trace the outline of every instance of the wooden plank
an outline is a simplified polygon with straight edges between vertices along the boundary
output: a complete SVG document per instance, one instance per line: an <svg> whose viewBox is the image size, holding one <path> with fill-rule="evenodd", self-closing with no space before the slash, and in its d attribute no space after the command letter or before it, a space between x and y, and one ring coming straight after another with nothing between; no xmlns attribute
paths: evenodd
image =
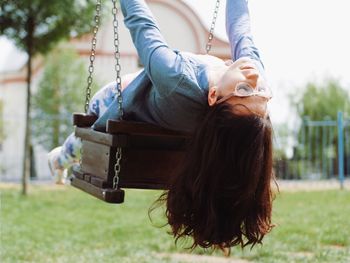
<svg viewBox="0 0 350 263"><path fill-rule="evenodd" d="M85 140L113 147L121 147L140 148L163 149L170 149L177 150L186 148L189 142L189 138L180 136L179 137L171 136L163 136L143 135L133 134L129 135L123 134L113 135L95 131L90 128L83 128L75 127L75 135L83 140Z"/></svg>
<svg viewBox="0 0 350 263"><path fill-rule="evenodd" d="M90 183L91 181L91 175L87 174L84 174L84 181L85 181Z"/></svg>
<svg viewBox="0 0 350 263"><path fill-rule="evenodd" d="M74 113L73 116L73 125L77 126L78 127L91 127L98 118L97 116L93 115L91 115L83 113Z"/></svg>
<svg viewBox="0 0 350 263"><path fill-rule="evenodd" d="M169 180L176 170L176 169L183 160L186 152L178 151L164 151L150 150L128 149L124 149L119 182L119 186L122 188L157 189L167 189Z"/></svg>
<svg viewBox="0 0 350 263"><path fill-rule="evenodd" d="M90 128L85 128L75 127L75 135L83 140L86 140L109 146L113 146L116 147L118 146L123 147L127 145L127 136L125 135L113 135L101 132L96 131Z"/></svg>
<svg viewBox="0 0 350 263"><path fill-rule="evenodd" d="M178 151L178 150L183 151L186 149L189 143L189 139L182 137L177 137L155 136L133 135L129 135L128 138L127 144L127 148L140 149L142 149L147 150L145 149L154 150L163 150L167 151L171 150Z"/></svg>
<svg viewBox="0 0 350 263"><path fill-rule="evenodd" d="M112 180L110 184L106 181L105 180L90 174L84 174L80 166L75 165L75 166L72 167L72 171L75 177L82 180L86 181L100 188L112 188Z"/></svg>
<svg viewBox="0 0 350 263"><path fill-rule="evenodd" d="M188 138L191 136L190 135L183 132L166 129L161 127L146 123L126 121L122 121L108 120L106 129L107 133L114 134L120 133L125 134L151 135L154 136L162 136L173 137L171 136Z"/></svg>
<svg viewBox="0 0 350 263"><path fill-rule="evenodd" d="M94 176L91 175L90 183L100 188L110 188L113 186L113 182L109 183L106 181L98 177Z"/></svg>
<svg viewBox="0 0 350 263"><path fill-rule="evenodd" d="M185 151L172 151L141 149L124 148L121 166L119 185L122 188L153 189L167 189L169 180L175 171L176 167L182 162L185 155ZM115 148L110 148L113 152L112 157L109 161L109 166L108 173L101 176L101 172L96 172L97 170L93 162L88 170L89 175L91 175L90 182L94 185L100 187L111 187L113 183L115 158Z"/></svg>
<svg viewBox="0 0 350 263"><path fill-rule="evenodd" d="M123 190L119 189L102 189L91 184L83 180L81 180L75 177L74 176L71 180L71 185L89 194L106 202L111 203L115 203L119 204L124 202L124 198L125 194Z"/></svg>
<svg viewBox="0 0 350 263"><path fill-rule="evenodd" d="M160 136L152 134L114 134L114 135L106 133L95 131L90 128L83 128L75 127L75 135L83 140L85 140L114 147L122 147L141 148L164 149L172 149L174 150L185 149L188 144L190 137L182 136L164 135Z"/></svg>
<svg viewBox="0 0 350 263"><path fill-rule="evenodd" d="M79 165L79 167L75 166L73 166L72 170L76 178L83 180L84 180L84 174L81 170Z"/></svg>
<svg viewBox="0 0 350 263"><path fill-rule="evenodd" d="M110 155L110 147L105 145L83 140L82 143L82 165L81 169L84 174L91 174L99 177L105 180L108 178Z"/></svg>
<svg viewBox="0 0 350 263"><path fill-rule="evenodd" d="M166 190L169 188L167 183L161 182L160 183L156 182L144 182L136 181L132 182L126 181L128 182L123 182L119 184L120 189L121 188L136 189L159 190Z"/></svg>

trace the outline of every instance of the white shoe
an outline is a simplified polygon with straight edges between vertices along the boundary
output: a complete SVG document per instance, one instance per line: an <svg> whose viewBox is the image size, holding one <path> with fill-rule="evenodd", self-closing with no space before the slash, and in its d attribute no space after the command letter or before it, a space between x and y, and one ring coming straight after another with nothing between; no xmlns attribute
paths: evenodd
<svg viewBox="0 0 350 263"><path fill-rule="evenodd" d="M52 151L48 153L48 165L50 169L51 175L55 178L56 182L56 184L65 184L65 180L67 176L67 170L59 165L58 160L59 154L60 156L61 147L57 147L52 150Z"/></svg>

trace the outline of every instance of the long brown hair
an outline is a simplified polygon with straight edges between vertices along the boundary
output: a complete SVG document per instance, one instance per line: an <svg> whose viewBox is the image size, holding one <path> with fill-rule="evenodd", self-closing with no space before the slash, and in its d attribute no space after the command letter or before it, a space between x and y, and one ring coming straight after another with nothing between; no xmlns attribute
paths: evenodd
<svg viewBox="0 0 350 263"><path fill-rule="evenodd" d="M196 131L186 157L178 173L172 177L169 190L164 193L157 201L166 203L166 216L176 241L183 237L193 237L192 249L198 246L205 248L212 247L227 248L235 245L246 246L261 243L263 238L271 229L272 193L270 184L273 179L272 164L272 129L270 120L256 116L244 116L233 114L232 106L223 103L210 108L203 121Z"/></svg>

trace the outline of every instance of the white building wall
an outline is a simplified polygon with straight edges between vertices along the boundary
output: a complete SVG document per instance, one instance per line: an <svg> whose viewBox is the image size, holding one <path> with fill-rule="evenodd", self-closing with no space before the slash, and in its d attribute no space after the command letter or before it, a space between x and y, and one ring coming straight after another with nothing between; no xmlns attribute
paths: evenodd
<svg viewBox="0 0 350 263"><path fill-rule="evenodd" d="M24 139L26 110L27 86L26 82L22 81L18 81L16 82L0 83L0 100L4 102L3 107L3 116L5 140L0 151L0 181L6 181L21 178L22 172L22 164L24 149ZM38 83L42 75L42 70L40 70L36 73L36 77L33 79L31 89L33 93L37 91ZM13 72L6 74L12 76ZM36 163L43 165L40 161Z"/></svg>
<svg viewBox="0 0 350 263"><path fill-rule="evenodd" d="M9 84L1 86L1 100L4 100L3 115L5 140L1 152L1 159L0 164L1 170L0 179L20 178L21 169L22 165L21 161L23 157L25 121L25 107L22 106L26 103L25 85L22 83L9 83Z"/></svg>
<svg viewBox="0 0 350 263"><path fill-rule="evenodd" d="M155 2L150 5L150 7L158 22L159 23L161 32L165 39L168 43L171 48L180 50L184 50L195 53L199 52L197 44L198 40L192 26L189 22L190 21L183 18L185 18L182 13L174 13L174 10L169 5L165 5L159 2ZM202 44L205 45L205 43Z"/></svg>

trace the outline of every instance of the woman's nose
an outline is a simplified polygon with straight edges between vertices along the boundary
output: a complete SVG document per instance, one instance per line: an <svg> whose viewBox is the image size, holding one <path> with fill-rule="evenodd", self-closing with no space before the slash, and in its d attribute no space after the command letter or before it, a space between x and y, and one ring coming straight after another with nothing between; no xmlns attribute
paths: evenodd
<svg viewBox="0 0 350 263"><path fill-rule="evenodd" d="M251 72L246 75L246 77L249 82L252 86L254 88L258 87L257 86L257 84L259 76L258 72L256 72L255 70Z"/></svg>

